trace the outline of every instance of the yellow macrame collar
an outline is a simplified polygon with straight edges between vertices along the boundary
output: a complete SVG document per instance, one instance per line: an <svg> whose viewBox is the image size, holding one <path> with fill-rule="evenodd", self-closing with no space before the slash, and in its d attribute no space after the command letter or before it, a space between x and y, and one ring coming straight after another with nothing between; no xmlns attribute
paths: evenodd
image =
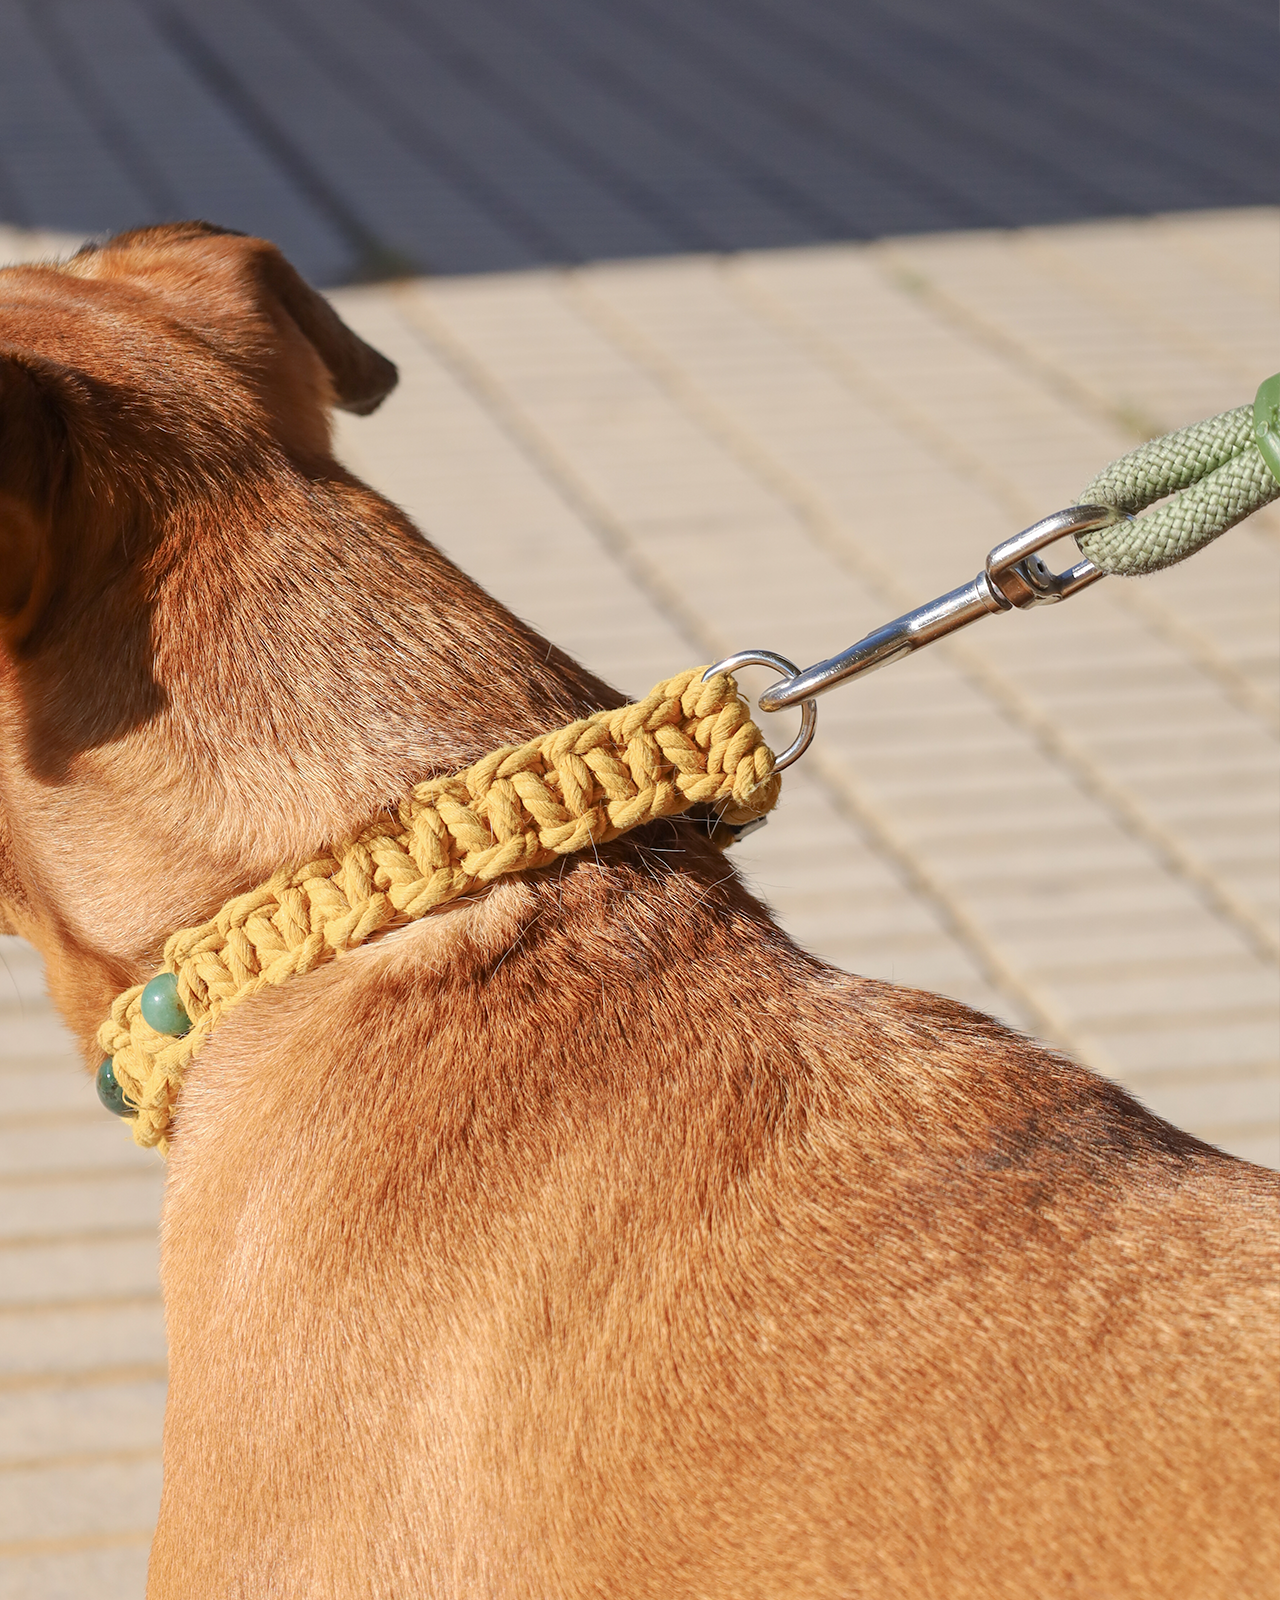
<svg viewBox="0 0 1280 1600"><path fill-rule="evenodd" d="M105 1074L117 1109L132 1119L135 1142L167 1151L170 1121L188 1065L224 1012L244 999L360 945L382 930L403 925L501 876L534 869L650 822L703 805L711 809L715 842L730 843L735 829L766 814L777 801L781 775L731 675L698 669L670 678L639 702L593 715L519 746L497 749L459 774L420 783L398 809L334 850L229 901L212 920L168 939L163 966L188 1032L160 1032L143 1017L143 984L119 995L97 1036L105 1056L98 1084Z"/></svg>

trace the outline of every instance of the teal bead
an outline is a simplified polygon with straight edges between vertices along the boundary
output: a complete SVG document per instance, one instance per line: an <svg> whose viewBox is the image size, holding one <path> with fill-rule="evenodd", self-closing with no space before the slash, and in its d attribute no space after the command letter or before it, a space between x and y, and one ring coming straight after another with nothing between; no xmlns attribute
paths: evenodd
<svg viewBox="0 0 1280 1600"><path fill-rule="evenodd" d="M146 984L140 997L140 1007L143 1018L156 1032L181 1037L190 1030L191 1023L178 998L177 978L173 973L162 972Z"/></svg>
<svg viewBox="0 0 1280 1600"><path fill-rule="evenodd" d="M112 1057L106 1057L97 1071L95 1082L98 1096L103 1106L115 1115L123 1117L132 1117L136 1115L136 1108L127 1103L123 1092L115 1076Z"/></svg>

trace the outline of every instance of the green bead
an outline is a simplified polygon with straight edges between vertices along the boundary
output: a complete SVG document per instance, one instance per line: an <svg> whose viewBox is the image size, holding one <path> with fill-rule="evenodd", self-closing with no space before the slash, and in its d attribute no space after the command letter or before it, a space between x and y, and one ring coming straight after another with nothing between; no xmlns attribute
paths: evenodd
<svg viewBox="0 0 1280 1600"><path fill-rule="evenodd" d="M115 1076L112 1057L106 1057L97 1071L95 1082L99 1099L104 1107L117 1116L126 1117L136 1116L136 1109L126 1101L123 1091Z"/></svg>
<svg viewBox="0 0 1280 1600"><path fill-rule="evenodd" d="M1280 372L1264 381L1257 391L1253 411L1256 445L1272 475L1280 482Z"/></svg>
<svg viewBox="0 0 1280 1600"><path fill-rule="evenodd" d="M172 973L163 971L145 985L140 998L140 1009L144 1019L156 1032L181 1037L190 1030L191 1023L178 998L177 977Z"/></svg>

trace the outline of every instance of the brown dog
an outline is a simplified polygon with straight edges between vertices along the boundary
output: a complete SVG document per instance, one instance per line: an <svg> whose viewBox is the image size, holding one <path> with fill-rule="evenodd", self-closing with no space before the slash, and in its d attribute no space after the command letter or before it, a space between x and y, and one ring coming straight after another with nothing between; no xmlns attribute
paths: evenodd
<svg viewBox="0 0 1280 1600"><path fill-rule="evenodd" d="M416 923L232 1011L194 1064L176 1123L162 1236L172 1375L152 1600L474 1597L1233 1597L1273 1594L1277 1556L1276 1179L1165 1126L1112 1086L956 1003L847 976L799 953L688 821L664 823ZM617 698L484 595L330 456L327 408L373 409L396 376L266 244L192 223L127 235L65 264L0 273L0 889L6 922L44 952L53 996L96 1067L95 1032L116 992L154 972L167 935L376 816L420 781Z"/></svg>

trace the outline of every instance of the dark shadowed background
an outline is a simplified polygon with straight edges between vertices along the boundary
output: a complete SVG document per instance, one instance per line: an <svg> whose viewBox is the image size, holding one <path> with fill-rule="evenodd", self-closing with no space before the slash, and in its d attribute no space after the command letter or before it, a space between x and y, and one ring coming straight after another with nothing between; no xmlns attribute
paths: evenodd
<svg viewBox="0 0 1280 1600"><path fill-rule="evenodd" d="M751 248L1271 202L1276 194L1280 38L1268 0L0 0L0 223L79 235L195 215L275 238L308 276L324 284L418 272L453 274L620 257Z"/></svg>

